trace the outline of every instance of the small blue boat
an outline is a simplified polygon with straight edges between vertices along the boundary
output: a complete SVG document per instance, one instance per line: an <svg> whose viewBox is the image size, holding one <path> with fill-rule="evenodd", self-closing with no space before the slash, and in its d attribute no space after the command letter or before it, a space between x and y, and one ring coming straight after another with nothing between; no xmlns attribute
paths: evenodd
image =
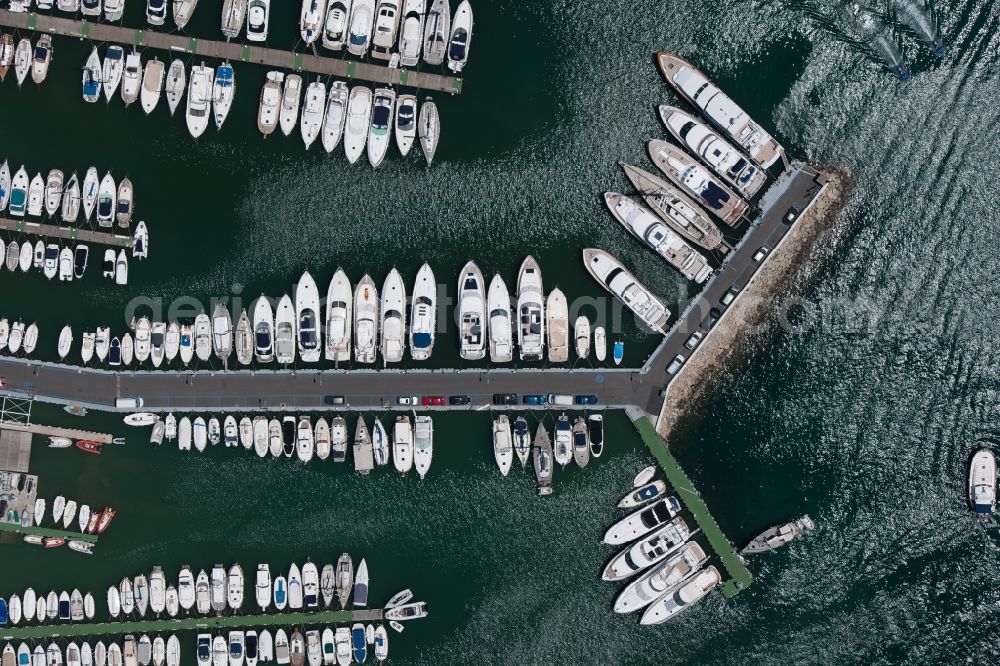
<svg viewBox="0 0 1000 666"><path fill-rule="evenodd" d="M285 579L280 576L275 579L274 590L274 600L276 605L282 608L287 601L287 593Z"/></svg>
<svg viewBox="0 0 1000 666"><path fill-rule="evenodd" d="M8 608L6 600L4 598L0 598L0 626L6 625L8 621Z"/></svg>
<svg viewBox="0 0 1000 666"><path fill-rule="evenodd" d="M351 637L353 656L356 663L360 664L365 662L367 655L367 645L365 627L359 623L355 623L351 629Z"/></svg>
<svg viewBox="0 0 1000 666"><path fill-rule="evenodd" d="M624 344L621 340L614 342L613 353L613 358L615 365L620 365L623 359L624 349Z"/></svg>

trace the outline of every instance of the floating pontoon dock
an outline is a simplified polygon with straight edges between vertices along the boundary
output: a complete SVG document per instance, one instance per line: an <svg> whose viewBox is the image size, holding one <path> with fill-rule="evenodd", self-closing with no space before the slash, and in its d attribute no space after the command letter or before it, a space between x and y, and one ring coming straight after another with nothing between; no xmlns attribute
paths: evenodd
<svg viewBox="0 0 1000 666"><path fill-rule="evenodd" d="M130 248L133 244L133 236L66 226L62 226L0 217L0 230L33 235L45 238L56 238L109 246Z"/></svg>
<svg viewBox="0 0 1000 666"><path fill-rule="evenodd" d="M423 90L459 94L462 90L462 79L444 75L384 66L353 60L332 58L224 41L202 40L185 35L160 32L34 13L22 13L0 10L0 26L29 31L34 31L124 45L157 49L234 62L248 62L286 70L303 71L349 79L357 79L380 84L408 86Z"/></svg>
<svg viewBox="0 0 1000 666"><path fill-rule="evenodd" d="M24 423L9 421L0 421L0 430L11 430L53 437L64 437L76 440L90 440L109 445L113 440L112 435L76 429L50 426L31 423Z"/></svg>
<svg viewBox="0 0 1000 666"><path fill-rule="evenodd" d="M745 566L742 560L723 532L689 478L669 451L666 442L660 438L648 416L639 410L628 410L629 416L643 441L654 456L665 473L668 482L678 498L691 513L705 536L710 546L718 556L729 577L722 585L722 592L728 598L734 596L752 583L752 576Z"/></svg>
<svg viewBox="0 0 1000 666"><path fill-rule="evenodd" d="M373 610L276 613L264 615L238 615L211 617L199 616L116 622L62 624L43 624L32 626L0 628L0 639L7 641L131 634L135 635L183 631L188 630L239 629L274 626L284 627L297 626L309 626L339 623L368 622L382 622L384 612L378 608Z"/></svg>
<svg viewBox="0 0 1000 666"><path fill-rule="evenodd" d="M48 528L33 526L23 527L19 524L0 522L0 532L12 533L18 535L35 535L43 537L61 538L67 541L71 540L80 541L96 544L98 539L98 535L92 534L85 534L77 532L59 529ZM40 549L44 547L41 546L34 546Z"/></svg>

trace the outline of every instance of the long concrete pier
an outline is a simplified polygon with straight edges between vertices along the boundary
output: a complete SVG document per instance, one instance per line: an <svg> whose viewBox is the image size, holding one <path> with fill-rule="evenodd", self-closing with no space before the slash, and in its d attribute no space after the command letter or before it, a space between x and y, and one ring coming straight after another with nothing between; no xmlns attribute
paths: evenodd
<svg viewBox="0 0 1000 666"><path fill-rule="evenodd" d="M96 544L98 540L98 535L88 534L53 528L47 528L35 526L23 527L17 524L12 523L0 522L0 532L4 532L22 536L29 535L35 535L43 537L61 538L67 540L76 540Z"/></svg>
<svg viewBox="0 0 1000 666"><path fill-rule="evenodd" d="M0 431L9 430L41 435L51 437L64 437L76 440L90 440L109 445L113 440L112 434L100 433L71 428L50 426L34 423L26 423L8 420L2 420L0 424Z"/></svg>
<svg viewBox="0 0 1000 666"><path fill-rule="evenodd" d="M140 619L118 622L60 624L43 624L19 627L0 627L0 639L8 641L97 636L107 636L131 634L135 635L174 632L187 630L242 629L275 626L308 626L358 622L382 622L383 611L378 609L355 611L330 611L277 613L262 615L239 615L210 617L194 616L183 618Z"/></svg>
<svg viewBox="0 0 1000 666"><path fill-rule="evenodd" d="M46 238L55 238L106 246L130 248L133 244L132 236L68 226L62 226L20 219L20 220L0 216L0 230L16 233L33 235Z"/></svg>
<svg viewBox="0 0 1000 666"><path fill-rule="evenodd" d="M433 73L384 66L353 60L324 57L309 54L225 41L203 40L185 35L160 32L34 13L22 13L0 10L0 26L27 31L34 31L124 45L184 53L214 59L254 63L287 70L303 71L349 79L356 79L386 85L407 86L423 90L457 94L462 92L462 79Z"/></svg>

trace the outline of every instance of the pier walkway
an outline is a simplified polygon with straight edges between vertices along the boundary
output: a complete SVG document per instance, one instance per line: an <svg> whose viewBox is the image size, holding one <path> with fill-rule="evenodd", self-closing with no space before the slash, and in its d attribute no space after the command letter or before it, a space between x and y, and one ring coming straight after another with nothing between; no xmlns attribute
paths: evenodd
<svg viewBox="0 0 1000 666"><path fill-rule="evenodd" d="M630 417L640 436L663 470L669 484L678 498L691 513L712 549L718 556L729 578L722 583L722 593L728 598L732 597L752 583L752 576L710 512L707 506L689 478L669 451L667 444L657 433L655 428L645 413L638 410L628 410Z"/></svg>
<svg viewBox="0 0 1000 666"><path fill-rule="evenodd" d="M462 79L433 73L396 68L353 60L333 58L233 42L198 39L187 35L160 32L34 13L23 13L0 10L0 26L27 31L34 31L124 45L164 50L235 62L248 62L286 70L303 71L349 79L356 79L386 85L407 86L423 90L457 94L462 92Z"/></svg>
<svg viewBox="0 0 1000 666"><path fill-rule="evenodd" d="M96 544L98 540L98 535L92 534L85 534L73 531L35 526L23 527L17 524L0 522L0 532L23 536L28 535L36 535L44 537L62 538L68 541L71 540L81 541Z"/></svg>
<svg viewBox="0 0 1000 666"><path fill-rule="evenodd" d="M42 425L33 423L23 423L3 419L0 423L0 431L7 430L36 434L49 437L64 437L76 440L90 440L109 445L113 440L113 435L77 429Z"/></svg>
<svg viewBox="0 0 1000 666"><path fill-rule="evenodd" d="M9 232L29 234L45 238L56 238L89 243L97 245L105 245L115 247L131 248L133 244L133 239L131 235L125 235L102 231L97 231L69 226L62 226L30 221L23 219L17 220L0 216L0 230Z"/></svg>
<svg viewBox="0 0 1000 666"><path fill-rule="evenodd" d="M44 624L14 627L6 626L0 628L0 639L8 641L132 634L136 635L183 631L187 630L240 629L275 626L281 627L323 625L358 622L382 622L384 612L380 609L354 611L332 611L275 613L263 615L237 615L212 617L194 616L184 618L140 619L119 622L56 624Z"/></svg>

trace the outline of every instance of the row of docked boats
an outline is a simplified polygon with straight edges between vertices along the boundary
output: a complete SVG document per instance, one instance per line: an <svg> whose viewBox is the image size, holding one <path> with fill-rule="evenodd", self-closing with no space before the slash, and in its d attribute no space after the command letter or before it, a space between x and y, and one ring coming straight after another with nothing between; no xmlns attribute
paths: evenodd
<svg viewBox="0 0 1000 666"><path fill-rule="evenodd" d="M62 170L52 169L44 179L40 172L29 179L28 172L22 164L13 174L6 159L0 166L0 215L5 211L12 217L47 217L68 224L76 224L83 212L83 220L89 223L94 216L99 227L112 227L115 223L122 228L130 227L134 209L134 189L131 181L126 177L118 184L109 171L100 179L96 167L89 167L82 182L75 171L67 178Z"/></svg>
<svg viewBox="0 0 1000 666"><path fill-rule="evenodd" d="M122 19L126 0L11 0L9 7L10 12L27 12L32 10L32 3L34 2L38 10L47 11L57 9L63 12L75 14L79 11L84 17L93 18L99 18L103 15L108 22L116 22ZM177 2L181 1L193 3L198 0L173 0Z"/></svg>
<svg viewBox="0 0 1000 666"><path fill-rule="evenodd" d="M346 462L350 448L355 470L365 476L376 467L384 467L392 463L397 472L404 476L415 469L421 479L428 473L433 457L433 419L426 415L397 415L391 423L391 434L377 415L369 427L363 415L359 415L350 441L348 424L343 416L337 415L328 420L322 415L314 421L308 416L286 416L281 419L258 416L253 419L228 415L221 422L217 417L183 416L178 420L172 412L162 419L153 414L141 413L125 416L126 424L152 426L150 442L157 445L176 439L179 450L203 452L207 447L222 443L225 447L252 450L260 457L295 458L305 464L316 458L322 461L329 459L336 463Z"/></svg>
<svg viewBox="0 0 1000 666"><path fill-rule="evenodd" d="M79 622L95 619L95 598L88 592L85 596L77 589L61 592L51 591L47 594L37 594L30 586L23 595L11 594L7 600L0 598L0 610L1 626L8 624L16 627L23 622L25 624L51 622Z"/></svg>
<svg viewBox="0 0 1000 666"><path fill-rule="evenodd" d="M297 282L292 296L285 294L276 303L262 294L248 310L242 309L235 323L225 303L216 303L211 316L202 312L189 324L154 322L143 316L133 322L134 334L108 339L112 348L116 339L122 352L121 365L151 360L155 368L178 359L186 366L195 358L207 362L213 354L227 366L234 353L240 365L279 363L287 366L298 359L307 364L321 361L375 363L379 352L385 365L401 362L408 345L413 360L427 360L432 354L438 329L438 286L432 268L426 263L418 271L409 299L401 273L393 268L382 284L381 294L369 274L353 285L342 268L335 271L322 306L317 282L307 270ZM487 288L481 269L471 260L463 268L458 278L456 316L460 326L459 349L461 358L471 361L487 358L496 363L512 362L516 344L522 360L539 361L546 357L553 362L567 362L572 348L580 359L588 358L592 350L600 363L607 356L607 339L603 326L592 327L586 315L577 316L570 327L568 300L558 287L545 296L540 268L530 255L521 265L514 298L500 274L495 274ZM643 312L647 321L662 327L668 314L661 304L658 311L644 305L635 289L620 288L614 274L609 279L609 289L619 289L633 311ZM93 356L85 336L85 364ZM69 353L69 346L60 345L60 358ZM619 363L622 355L615 353L614 362ZM604 269L587 265L594 272ZM72 330L66 337L72 343Z"/></svg>
<svg viewBox="0 0 1000 666"><path fill-rule="evenodd" d="M86 272L89 256L89 246L81 243L73 247L62 247L54 242L46 244L39 239L34 245L26 241L20 244L15 241L6 244L0 238L0 257L5 257L0 268L6 267L11 273L20 270L25 273L33 268L39 271L48 279L54 279L58 276L59 281L70 281L83 278ZM103 276L114 281L117 285L126 285L128 278L128 257L124 248L116 252L109 247L105 252L102 270ZM142 231L137 228L137 235Z"/></svg>
<svg viewBox="0 0 1000 666"><path fill-rule="evenodd" d="M288 664L302 666L308 662L309 666L333 665L346 666L365 663L370 652L379 663L388 658L388 635L384 627L356 622L349 626L312 628L303 631L296 627L287 632L282 628L277 629L272 637L270 630L232 630L226 635L198 634L196 652L198 666L253 666L258 663Z"/></svg>
<svg viewBox="0 0 1000 666"><path fill-rule="evenodd" d="M495 460L503 477L508 475L515 457L520 461L522 468L526 467L534 451L535 455L534 462L536 476L540 489L551 484L553 461L565 468L571 462L575 462L580 469L586 468L591 459L600 458L605 446L603 415L591 414L587 418L577 417L571 425L568 416L564 413L557 418L551 439L543 423L538 424L534 439L532 439L528 422L523 416L518 416L512 424L507 415L499 415L493 420L492 433Z"/></svg>
<svg viewBox="0 0 1000 666"><path fill-rule="evenodd" d="M26 355L32 354L37 347L38 339L38 328L34 322L26 326L24 322L20 320L10 323L7 318L0 318L0 353L18 354L22 352Z"/></svg>
<svg viewBox="0 0 1000 666"><path fill-rule="evenodd" d="M602 574L603 580L615 582L632 579L616 598L614 609L616 613L629 613L643 610L641 624L646 625L662 623L674 617L699 601L721 582L721 575L715 566L704 567L710 558L700 544L691 540L698 530L691 530L680 513L682 508L676 497L669 495L667 485L663 480L655 479L656 466L649 466L635 477L633 487L618 503L618 507L631 511L607 530L603 540L606 544L626 546L609 561Z"/></svg>
<svg viewBox="0 0 1000 666"><path fill-rule="evenodd" d="M414 94L398 94L390 87L372 89L365 86L348 87L344 81L332 81L328 87L323 81L315 80L304 86L304 79L298 74L285 74L279 71L270 71L261 92L257 118L258 129L264 137L270 136L279 127L285 136L291 135L297 124L307 151L318 138L325 151L331 154L342 142L347 160L353 164L366 152L371 165L376 168L384 160L393 137L401 155L407 156L415 142L419 142L428 166L433 162L440 135L440 120L437 107L432 98L428 96L421 105Z"/></svg>
<svg viewBox="0 0 1000 666"><path fill-rule="evenodd" d="M9 642L3 649L4 666L69 666L170 666L179 666L181 661L180 640L173 634L167 639L158 636L152 639L145 635L137 641L134 636L126 636L122 645L115 642L107 644L103 641L98 641L93 648L88 641L69 641L64 650L57 642L52 642L45 648L38 644L33 649L26 643L22 642L16 650Z"/></svg>
<svg viewBox="0 0 1000 666"><path fill-rule="evenodd" d="M448 69L457 74L466 66L470 49L473 24L473 12L469 0L462 0L451 15L449 0L301 0L300 29L302 39L308 46L318 42L326 49L338 52L345 51L361 58L370 52L373 59L387 61L393 66L415 67L421 58L429 65L440 65L446 62Z"/></svg>
<svg viewBox="0 0 1000 666"><path fill-rule="evenodd" d="M55 498L52 503L50 516L52 524L56 529L69 530L73 524L77 525L81 534L102 534L107 530L116 513L111 507L105 506L103 510L93 509L87 504L78 504L75 500L67 499L61 495ZM36 498L32 507L23 509L20 520L23 527L29 527L34 526L41 527L46 517L47 501L43 498Z"/></svg>
<svg viewBox="0 0 1000 666"><path fill-rule="evenodd" d="M33 45L28 37L21 38L15 45L12 35L0 32L0 82L4 81L11 67L13 66L17 83L20 88L30 72L32 80L37 84L41 84L46 78L53 54L52 36L48 34L41 35Z"/></svg>

